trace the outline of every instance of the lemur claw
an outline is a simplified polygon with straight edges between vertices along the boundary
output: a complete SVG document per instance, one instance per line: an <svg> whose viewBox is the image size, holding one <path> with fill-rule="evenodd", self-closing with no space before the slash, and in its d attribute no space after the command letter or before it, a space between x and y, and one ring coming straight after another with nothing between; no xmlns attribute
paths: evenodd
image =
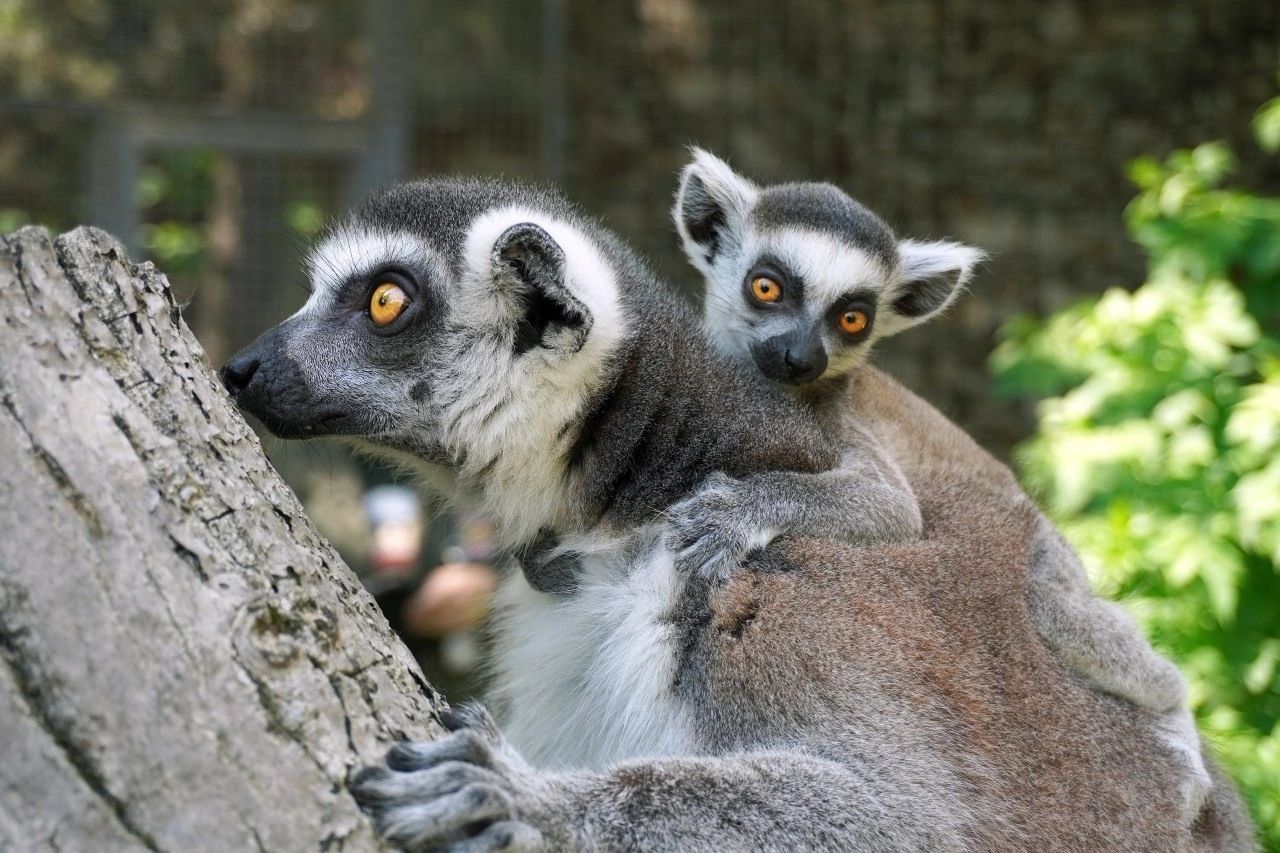
<svg viewBox="0 0 1280 853"><path fill-rule="evenodd" d="M430 742L403 742L389 749L384 766L366 767L353 776L349 787L363 809L370 814L377 833L394 846L407 851L444 850L454 853L480 853L484 851L511 851L517 853L544 849L541 832L522 820L513 779L500 755L500 736L487 713L477 706L442 714L442 724L451 734Z"/></svg>

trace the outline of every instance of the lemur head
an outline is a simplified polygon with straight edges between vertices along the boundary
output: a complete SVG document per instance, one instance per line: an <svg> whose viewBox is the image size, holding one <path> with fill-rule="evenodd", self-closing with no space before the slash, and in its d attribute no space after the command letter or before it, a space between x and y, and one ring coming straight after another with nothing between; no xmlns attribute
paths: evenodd
<svg viewBox="0 0 1280 853"><path fill-rule="evenodd" d="M978 250L958 243L899 240L879 217L832 184L790 183L761 188L706 151L695 149L693 161L683 169L673 215L686 255L706 279L705 325L720 349L733 357L752 360L768 378L792 386L846 375L865 359L873 342L930 319L952 303L984 255Z"/></svg>
<svg viewBox="0 0 1280 853"><path fill-rule="evenodd" d="M308 261L312 292L302 309L234 357L223 370L224 381L236 400L282 437L348 436L415 464L430 463L479 491L482 507L502 519L512 539L526 538L548 523L564 487L563 456L583 404L606 379L612 357L626 335L619 257L606 236L555 193L511 184L448 179L406 184L375 194L317 244Z"/></svg>

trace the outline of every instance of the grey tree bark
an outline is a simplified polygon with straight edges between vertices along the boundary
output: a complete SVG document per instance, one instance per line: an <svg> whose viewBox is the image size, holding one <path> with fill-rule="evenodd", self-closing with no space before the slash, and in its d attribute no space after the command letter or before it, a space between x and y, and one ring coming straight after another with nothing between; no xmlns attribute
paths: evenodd
<svg viewBox="0 0 1280 853"><path fill-rule="evenodd" d="M0 850L246 850L377 849L378 843L344 786L350 770L375 759L398 737L431 735L439 699L350 570L310 524L296 498L268 463L256 437L227 399L174 302L165 278L149 264L131 265L118 241L86 227L53 240L41 229L27 228L0 239L0 730Z"/></svg>

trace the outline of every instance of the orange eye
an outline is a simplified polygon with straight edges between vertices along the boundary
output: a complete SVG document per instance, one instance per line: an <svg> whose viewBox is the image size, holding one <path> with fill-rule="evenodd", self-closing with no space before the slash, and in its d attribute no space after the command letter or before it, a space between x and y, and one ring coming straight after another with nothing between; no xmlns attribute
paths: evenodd
<svg viewBox="0 0 1280 853"><path fill-rule="evenodd" d="M856 335L866 330L869 325L869 318L866 312L859 309L852 309L843 313L838 320L838 324L842 332L848 335Z"/></svg>
<svg viewBox="0 0 1280 853"><path fill-rule="evenodd" d="M398 318L408 304L408 296L398 284L388 281L378 285L371 297L369 308L369 316L376 325L381 326L388 325Z"/></svg>
<svg viewBox="0 0 1280 853"><path fill-rule="evenodd" d="M782 289L778 282L768 277L762 276L754 278L751 282L751 294L759 302L768 304L777 302L782 297Z"/></svg>

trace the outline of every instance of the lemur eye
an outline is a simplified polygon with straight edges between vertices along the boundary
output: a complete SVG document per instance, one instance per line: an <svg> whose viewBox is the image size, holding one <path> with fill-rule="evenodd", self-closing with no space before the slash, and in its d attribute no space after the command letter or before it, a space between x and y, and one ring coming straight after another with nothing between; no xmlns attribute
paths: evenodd
<svg viewBox="0 0 1280 853"><path fill-rule="evenodd" d="M398 318L408 304L408 296L400 286L393 282L383 282L377 286L372 295L369 307L369 316L374 323L379 326L384 326L388 325Z"/></svg>
<svg viewBox="0 0 1280 853"><path fill-rule="evenodd" d="M839 315L838 324L841 331L848 335L856 335L867 329L870 321L866 312L859 309L851 309Z"/></svg>
<svg viewBox="0 0 1280 853"><path fill-rule="evenodd" d="M758 302L769 304L777 302L781 298L782 289L778 282L766 276L760 276L753 279L751 283L751 294Z"/></svg>

